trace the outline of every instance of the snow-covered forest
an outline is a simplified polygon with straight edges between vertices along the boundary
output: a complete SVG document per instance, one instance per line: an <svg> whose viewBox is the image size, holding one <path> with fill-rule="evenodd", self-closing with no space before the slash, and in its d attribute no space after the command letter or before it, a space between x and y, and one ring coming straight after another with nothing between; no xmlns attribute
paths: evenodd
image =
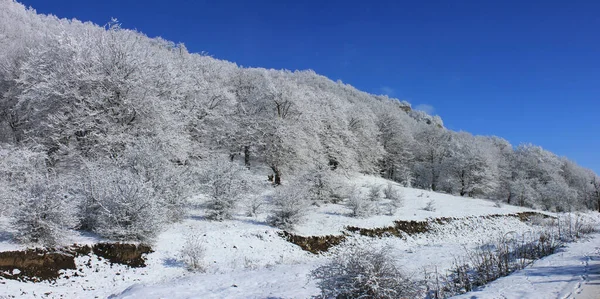
<svg viewBox="0 0 600 299"><path fill-rule="evenodd" d="M310 203L345 201L360 215L369 207L350 188L342 187L337 178L358 173L380 176L406 186L467 197L487 198L503 203L552 211L600 210L600 178L592 171L532 144L512 145L501 137L481 136L445 129L441 118L411 109L410 103L385 96L368 94L341 82L335 82L312 71L293 71L243 67L199 53L189 53L185 46L123 28L114 20L103 26L39 14L12 0L0 0L0 212L17 232L14 238L26 244L55 245L68 231L79 230L116 240L151 241L162 229L185 218L189 197L201 194L208 199L204 207L207 218L218 221L230 218L244 205L250 215L267 202L272 209L269 224L290 229ZM394 190L382 190L394 207ZM272 196L259 196L264 188L276 188ZM260 179L248 173L261 173Z"/></svg>

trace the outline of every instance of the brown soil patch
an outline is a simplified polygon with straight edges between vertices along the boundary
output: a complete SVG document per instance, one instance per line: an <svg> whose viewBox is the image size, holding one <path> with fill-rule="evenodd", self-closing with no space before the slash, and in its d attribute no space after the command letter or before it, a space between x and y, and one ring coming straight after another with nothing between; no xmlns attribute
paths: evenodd
<svg viewBox="0 0 600 299"><path fill-rule="evenodd" d="M146 245L139 245L120 243L99 243L91 247L87 245L82 246L75 244L66 248L32 249L20 251L14 251L0 252L0 277L11 279L36 282L46 280L55 280L60 277L61 270L76 270L75 257L94 254L107 260L112 263L124 264L133 267L145 267L145 254L152 252L151 248Z"/></svg>
<svg viewBox="0 0 600 299"><path fill-rule="evenodd" d="M11 279L36 281L47 280L52 280L58 278L60 274L60 270L73 269L77 269L74 260L75 256L69 253L54 251L50 251L42 249L30 249L23 251L16 251L0 252L0 276Z"/></svg>
<svg viewBox="0 0 600 299"><path fill-rule="evenodd" d="M278 234L289 242L300 246L303 250L308 251L314 254L318 254L323 252L327 252L331 247L338 245L346 239L344 235L313 236L305 237L297 235L284 231L283 231Z"/></svg>
<svg viewBox="0 0 600 299"><path fill-rule="evenodd" d="M144 255L152 252L151 247L146 245L140 245L120 243L98 243L93 246L93 253L108 260L112 263L115 263L127 265L131 267L145 267L145 259Z"/></svg>
<svg viewBox="0 0 600 299"><path fill-rule="evenodd" d="M344 229L354 233L358 233L363 236L374 237L384 237L389 236L402 237L404 234L411 235L428 232L430 228L430 224L428 220L424 221L394 221L394 226L391 226L379 228L363 228L348 226Z"/></svg>

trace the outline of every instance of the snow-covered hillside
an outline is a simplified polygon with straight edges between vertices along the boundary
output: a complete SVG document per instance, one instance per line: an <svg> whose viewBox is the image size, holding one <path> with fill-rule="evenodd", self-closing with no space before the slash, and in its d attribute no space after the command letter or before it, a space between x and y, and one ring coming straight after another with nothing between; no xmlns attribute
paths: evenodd
<svg viewBox="0 0 600 299"><path fill-rule="evenodd" d="M77 257L78 266L91 262L93 266L65 272L64 277L52 282L37 283L0 279L1 294L22 298L103 298L111 295L115 298L307 298L319 294L319 290L309 276L311 270L328 260L328 254L317 255L304 251L298 246L288 242L278 235L279 230L265 224L267 213L261 213L254 217L237 214L234 219L221 222L208 221L203 218L203 211L199 209L183 222L174 225L160 234L153 248L155 252L148 254L146 268L130 268L120 265L111 265L93 256ZM306 236L341 234L347 225L368 228L390 226L394 220L424 220L429 218L454 217L460 218L448 223L434 224L429 232L400 238L396 237L372 238L350 233L345 244L368 244L375 247L387 246L401 269L415 278L421 278L425 271L442 271L451 267L456 258L465 254L467 249L483 245L509 232L522 234L540 229L524 222L515 217L471 217L495 214L511 214L528 210L522 208L506 205L499 207L492 201L459 197L414 189L400 187L404 196L404 205L392 216L379 215L362 219L349 217L349 208L340 204L325 204L310 207L307 216L293 233ZM206 250L202 261L205 273L194 273L186 270L180 252L189 236L197 236ZM373 185L387 185L390 181L370 176L356 176L348 180L366 190ZM3 250L20 248L5 239L1 244ZM422 210L432 199L437 208L434 212ZM75 237L76 241L93 242L91 238Z"/></svg>
<svg viewBox="0 0 600 299"><path fill-rule="evenodd" d="M323 277L311 281L309 274L344 257L349 250L360 249L358 265L373 266L366 256L378 259L393 276L387 281L402 282L415 299L440 291L446 297L468 291L555 251L563 241L573 241L594 230L599 214L545 214L528 211L525 207L555 212L600 210L600 178L595 172L532 144L513 145L498 136L479 136L447 129L439 117L415 110L405 101L362 91L312 72L243 67L199 53L190 53L185 46L121 27L115 19L104 26L42 14L13 0L0 0L0 278L0 295L15 298L165 297L230 298L307 298L324 292ZM480 257L504 259L482 277L467 260ZM35 283L15 279L43 280Z"/></svg>

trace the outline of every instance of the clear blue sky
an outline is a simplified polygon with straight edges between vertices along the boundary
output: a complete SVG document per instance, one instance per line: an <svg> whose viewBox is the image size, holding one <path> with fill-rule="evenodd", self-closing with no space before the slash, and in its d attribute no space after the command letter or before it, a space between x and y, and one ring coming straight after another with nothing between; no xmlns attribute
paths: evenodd
<svg viewBox="0 0 600 299"><path fill-rule="evenodd" d="M104 24L114 16L127 28L134 28L148 35L185 43L191 52L204 51L215 57L235 62L240 65L282 69L311 69L334 80L340 79L362 90L374 93L384 93L407 101L440 115L449 129L504 137L515 145L526 142L537 144L560 155L565 155L600 174L600 12L600 1L537 1L529 0L507 1L284 1L188 1L180 0L158 1L104 0L92 1L70 0L21 0L25 5L32 6L40 12Z"/></svg>

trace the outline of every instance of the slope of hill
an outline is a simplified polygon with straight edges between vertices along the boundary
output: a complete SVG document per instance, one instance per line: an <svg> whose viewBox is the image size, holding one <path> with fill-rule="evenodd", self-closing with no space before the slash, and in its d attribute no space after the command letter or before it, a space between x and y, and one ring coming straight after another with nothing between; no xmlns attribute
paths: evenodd
<svg viewBox="0 0 600 299"><path fill-rule="evenodd" d="M439 117L412 110L408 102L363 92L341 82L335 82L312 71L293 71L242 67L201 54L189 53L185 46L123 28L115 19L104 26L39 14L12 0L0 0L0 270L1 296L78 298L111 295L118 297L154 296L243 297L306 297L319 294L318 283L306 279L311 270L350 248L385 248L411 280L419 297L434 290L448 296L473 288L469 280L465 286L453 285L452 273L470 269L464 259L505 248L528 254L517 258L521 265L555 250L560 242L573 241L592 228L599 215L563 212L600 210L600 178L592 171L534 145L513 146L503 138L447 130ZM88 246L66 247L74 243L90 245L118 241L152 246L154 252L147 255L147 267L137 268L110 262ZM11 278L28 279L15 263L30 263L38 256L64 258L67 262L55 281L27 282ZM37 247L27 253L32 260L17 260L6 251ZM181 293L164 293L176 286Z"/></svg>
<svg viewBox="0 0 600 299"><path fill-rule="evenodd" d="M348 246L365 245L376 247L388 246L398 265L415 279L423 279L424 273L435 271L442 273L451 268L457 258L467 255L471 249L487 244L509 233L523 235L545 230L543 227L509 215L530 210L508 205L497 207L493 201L459 197L397 186L404 194L404 206L392 215L381 215L364 218L349 217L350 209L341 204L324 204L310 208L305 219L294 232L305 236L340 235L346 233L346 242L331 248L328 253L312 254L289 242L279 235L280 230L266 225L267 209L251 218L239 212L232 220L220 222L204 220L204 209L193 210L190 217L161 233L147 258L147 266L143 268L130 268L119 265L110 265L105 261L92 256L77 257L78 270L68 270L56 281L39 283L2 280L5 295L23 298L34 298L43 294L50 298L67 297L103 297L114 294L113 298L304 298L320 294L314 280L309 279L310 271L329 259L331 253ZM393 220L429 220L431 224L430 229L421 233L375 238L347 232L346 226L373 228L393 225ZM204 273L194 273L187 270L181 252L190 236L197 236L205 252L201 260ZM349 180L367 192L372 185L386 186L390 181L370 176L357 176ZM430 200L435 201L436 211L422 210ZM455 217L452 221L438 223L432 218ZM15 249L20 247L5 240L1 247ZM98 242L88 237L75 237L74 241ZM196 202L200 207L205 199L196 198ZM598 214L587 216L599 221Z"/></svg>

